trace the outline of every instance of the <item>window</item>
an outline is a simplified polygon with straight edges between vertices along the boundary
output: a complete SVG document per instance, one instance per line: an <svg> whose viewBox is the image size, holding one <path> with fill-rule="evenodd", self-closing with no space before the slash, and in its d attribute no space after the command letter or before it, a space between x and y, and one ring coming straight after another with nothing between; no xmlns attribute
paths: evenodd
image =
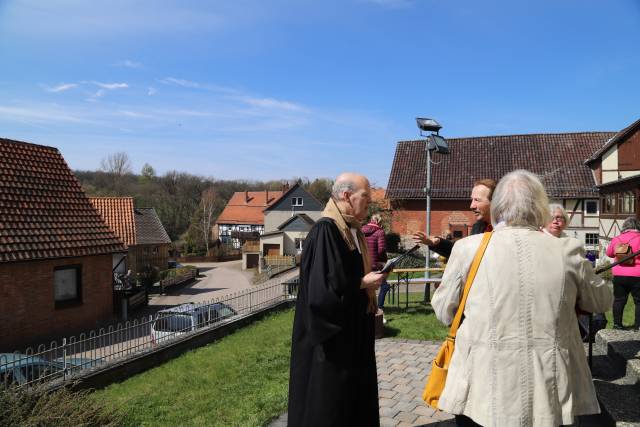
<svg viewBox="0 0 640 427"><path fill-rule="evenodd" d="M605 194L601 201L602 203L602 212L608 214L615 214L616 212L616 205L617 195L615 194Z"/></svg>
<svg viewBox="0 0 640 427"><path fill-rule="evenodd" d="M626 214L631 214L635 213L635 199L633 191L626 191L619 194L619 213Z"/></svg>
<svg viewBox="0 0 640 427"><path fill-rule="evenodd" d="M158 254L159 252L159 248L156 246L154 246L153 249L153 254Z"/></svg>
<svg viewBox="0 0 640 427"><path fill-rule="evenodd" d="M55 307L62 307L68 305L74 305L77 303L81 303L81 265L71 265L73 266L56 267L54 270L54 291Z"/></svg>
<svg viewBox="0 0 640 427"><path fill-rule="evenodd" d="M303 244L305 240L305 238L295 238L295 242L296 250L299 252L301 252L303 248Z"/></svg>
<svg viewBox="0 0 640 427"><path fill-rule="evenodd" d="M598 204L597 200L585 200L585 214L588 215L597 215L598 213Z"/></svg>
<svg viewBox="0 0 640 427"><path fill-rule="evenodd" d="M301 197L293 197L292 200L292 206L303 206L303 198Z"/></svg>
<svg viewBox="0 0 640 427"><path fill-rule="evenodd" d="M585 236L585 245L590 246L597 246L598 244L598 234L594 233L586 233Z"/></svg>

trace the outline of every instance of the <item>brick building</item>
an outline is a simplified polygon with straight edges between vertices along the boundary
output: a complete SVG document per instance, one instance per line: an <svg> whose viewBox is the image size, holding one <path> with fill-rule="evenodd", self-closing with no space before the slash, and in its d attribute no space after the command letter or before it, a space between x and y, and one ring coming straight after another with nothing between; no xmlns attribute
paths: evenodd
<svg viewBox="0 0 640 427"><path fill-rule="evenodd" d="M456 239L468 235L475 220L469 210L471 189L475 180L485 178L499 179L508 172L517 169L526 169L541 176L551 201L562 204L571 216L566 233L583 241L587 249L596 251L598 242L598 229L599 197L594 176L584 162L616 133L608 132L583 132L575 133L513 135L447 139L451 154L445 155L436 154L432 159L432 202L431 233L439 236L448 229ZM386 197L392 201L393 216L392 229L405 238L416 231L425 229L426 217L425 213L426 161L424 140L398 142L387 189Z"/></svg>
<svg viewBox="0 0 640 427"><path fill-rule="evenodd" d="M56 148L5 139L0 139L0 352L13 351L25 345L44 342L48 339L95 327L97 322L110 316L113 312L112 293L112 255L124 251L123 244L106 225L82 190L79 183Z"/></svg>
<svg viewBox="0 0 640 427"><path fill-rule="evenodd" d="M143 208L135 208L133 197L93 197L89 199L107 224L122 241L127 249L126 260L122 260L123 254L115 254L113 258L113 267L120 273L125 273L129 268L135 273L143 273L149 269L164 270L168 269L169 249L171 241L154 208L147 207Z"/></svg>

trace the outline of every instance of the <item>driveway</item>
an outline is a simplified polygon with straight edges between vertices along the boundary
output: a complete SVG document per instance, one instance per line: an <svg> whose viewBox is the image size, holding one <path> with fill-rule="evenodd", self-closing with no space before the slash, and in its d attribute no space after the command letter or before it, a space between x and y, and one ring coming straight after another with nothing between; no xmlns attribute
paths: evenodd
<svg viewBox="0 0 640 427"><path fill-rule="evenodd" d="M247 270L243 271L241 267L242 261L238 260L236 261L197 263L190 264L199 268L200 277L193 282L184 286L179 286L174 289L168 289L166 295L158 295L153 297L149 302L149 306L172 306L192 302L202 302L232 294L238 291L252 287L252 280L254 275L253 270Z"/></svg>

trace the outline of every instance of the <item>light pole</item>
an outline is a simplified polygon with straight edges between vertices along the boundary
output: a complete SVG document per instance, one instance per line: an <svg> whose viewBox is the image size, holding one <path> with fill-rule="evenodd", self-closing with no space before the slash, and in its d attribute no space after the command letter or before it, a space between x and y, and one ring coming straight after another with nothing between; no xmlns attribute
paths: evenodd
<svg viewBox="0 0 640 427"><path fill-rule="evenodd" d="M420 130L420 136L426 137L425 143L426 159L426 187L424 188L426 199L426 234L428 238L431 234L431 228L430 224L431 218L431 156L432 152L443 154L449 154L449 148L445 139L439 135L439 131L442 127L436 120L428 118L416 118L417 125ZM426 279L425 289L424 302L428 302L430 298L430 285L429 281L430 277L429 267L430 253L430 249L427 245L425 265L425 281ZM426 135L425 132L431 132Z"/></svg>

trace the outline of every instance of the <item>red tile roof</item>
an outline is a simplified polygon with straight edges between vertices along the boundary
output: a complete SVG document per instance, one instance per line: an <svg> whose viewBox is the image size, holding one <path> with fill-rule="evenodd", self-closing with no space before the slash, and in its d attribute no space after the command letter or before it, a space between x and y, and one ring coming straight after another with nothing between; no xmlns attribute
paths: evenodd
<svg viewBox="0 0 640 427"><path fill-rule="evenodd" d="M36 260L104 254L125 251L123 244L106 225L83 192L80 185L58 150L54 148L0 138L0 263L4 262Z"/></svg>
<svg viewBox="0 0 640 427"><path fill-rule="evenodd" d="M594 179L590 170L583 162L604 145L616 133L610 132L584 132L578 133L513 135L446 139L450 147L450 155L436 155L432 160L436 163L432 169L432 197L438 199L468 199L473 182L477 179L488 178L498 179L510 171L521 168L529 170L541 176L550 197L557 198L586 197L598 197ZM425 140L398 142L385 197L392 199L403 199L424 198L424 188L426 184Z"/></svg>
<svg viewBox="0 0 640 427"><path fill-rule="evenodd" d="M230 199L225 208L216 221L217 224L245 224L260 225L264 224L264 209L276 202L283 194L282 191L270 191L244 192L236 192Z"/></svg>
<svg viewBox="0 0 640 427"><path fill-rule="evenodd" d="M127 246L131 246L136 244L136 231L134 213L134 203L132 197L91 197L90 200L93 205L100 214L106 223L125 244Z"/></svg>

